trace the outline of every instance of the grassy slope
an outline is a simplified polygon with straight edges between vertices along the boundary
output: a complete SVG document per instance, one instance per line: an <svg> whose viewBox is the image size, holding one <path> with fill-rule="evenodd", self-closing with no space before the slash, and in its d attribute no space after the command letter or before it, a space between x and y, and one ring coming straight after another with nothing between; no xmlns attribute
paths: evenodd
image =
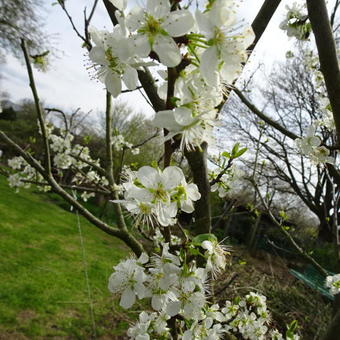
<svg viewBox="0 0 340 340"><path fill-rule="evenodd" d="M37 194L30 190L22 190L17 194L7 186L4 179L0 178L0 297L0 338L23 338L48 337L89 338L93 330L84 273L84 268L76 215L64 210L50 202L47 194ZM97 336L104 334L117 334L119 328L124 327L124 322L113 321L114 316L112 299L106 287L112 266L128 252L123 244L93 227L82 218L80 218L85 246L86 258L93 301Z"/></svg>

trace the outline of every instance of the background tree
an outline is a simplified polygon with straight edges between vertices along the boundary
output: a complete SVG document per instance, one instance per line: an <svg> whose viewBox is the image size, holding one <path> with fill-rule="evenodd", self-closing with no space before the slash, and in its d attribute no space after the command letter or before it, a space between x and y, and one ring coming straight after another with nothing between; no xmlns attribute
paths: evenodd
<svg viewBox="0 0 340 340"><path fill-rule="evenodd" d="M255 97L260 99L259 103L273 120L296 137L303 135L308 127L315 121L324 119L325 115L321 100L325 88L316 88L315 81L315 76L310 70L310 60L315 58L312 51L300 47L293 56L287 58L286 63L278 65L267 77L260 77L262 82L266 82L266 87L251 93L247 92L247 98L239 91L235 92L241 96L235 97L225 106L226 124L225 128L232 129L239 133L231 137L235 139L239 138L253 150L260 144L260 158L270 164L271 172L262 172L259 176L267 176L276 185L277 189L283 193L295 193L301 200L319 219L319 238L326 241L331 242L334 238L333 222L334 216L334 208L332 203L333 181L329 174L329 168L315 166L302 155L298 153L295 143L279 130L263 121L248 107L243 102L251 103ZM322 144L331 147L335 145L335 137L328 128L322 126L321 131ZM253 159L244 160L248 167L253 168ZM253 83L250 88L261 88L260 84L255 87ZM336 189L337 195L339 195L339 189ZM334 149L330 154L335 155ZM280 180L281 184L276 183Z"/></svg>
<svg viewBox="0 0 340 340"><path fill-rule="evenodd" d="M20 51L20 39L24 37L31 49L31 54L36 55L45 52L49 45L48 42L48 38L43 30L43 24L44 2L40 0L18 0L14 1L0 0L0 29L1 33L0 48L0 56L4 59L5 53L9 52L18 57L21 56Z"/></svg>

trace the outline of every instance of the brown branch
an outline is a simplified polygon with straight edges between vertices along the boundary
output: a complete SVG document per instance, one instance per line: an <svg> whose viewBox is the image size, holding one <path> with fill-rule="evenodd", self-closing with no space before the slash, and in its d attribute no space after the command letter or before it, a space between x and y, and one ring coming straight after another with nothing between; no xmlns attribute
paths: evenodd
<svg viewBox="0 0 340 340"><path fill-rule="evenodd" d="M68 18L70 23L72 27L72 28L78 37L87 45L88 45L89 41L81 34L80 33L74 23L72 17L69 13L67 9L66 10L65 2L63 1L59 1L59 3L62 9L65 13ZM89 46L91 46L90 44Z"/></svg>
<svg viewBox="0 0 340 340"><path fill-rule="evenodd" d="M255 34L255 39L251 46L248 49L248 51L252 52L266 29L271 19L278 7L281 2L281 0L265 0L260 10L254 20L252 24L252 27Z"/></svg>
<svg viewBox="0 0 340 340"><path fill-rule="evenodd" d="M87 219L91 223L95 226L103 231L108 234L117 237L123 241L132 249L134 253L138 256L143 252L143 248L141 244L135 239L135 237L128 232L127 229L120 229L110 226L104 222L99 219L90 212L80 203L76 200L69 194L57 183L53 177L48 175L45 169L41 166L37 160L27 153L18 145L12 140L2 131L0 129L0 139L1 139L16 150L18 154L22 156L27 162L30 165L37 170L52 188L55 193L56 193L72 206L79 211L79 213Z"/></svg>
<svg viewBox="0 0 340 340"><path fill-rule="evenodd" d="M211 186L221 181L222 176L226 173L228 169L232 166L233 158L230 158L225 168L219 173L217 177L210 182L210 186Z"/></svg>
<svg viewBox="0 0 340 340"><path fill-rule="evenodd" d="M151 136L146 139L142 142L134 145L130 148L133 149L140 147L144 145L150 141L158 136L159 136L159 132L157 128L157 131Z"/></svg>
<svg viewBox="0 0 340 340"><path fill-rule="evenodd" d="M106 125L106 158L107 163L106 170L106 177L108 178L109 184L112 188L114 186L113 165L112 141L112 99L111 95L109 91L106 91L106 109L105 113Z"/></svg>
<svg viewBox="0 0 340 340"><path fill-rule="evenodd" d="M335 21L335 17L340 4L340 0L336 0L336 1L333 8L330 18L330 23L332 28L333 28ZM336 30L335 28L334 33Z"/></svg>
<svg viewBox="0 0 340 340"><path fill-rule="evenodd" d="M82 156L72 155L71 153L71 156L77 160L78 160L87 164L92 167L100 174L104 176L106 176L106 171L102 168L96 164L81 157Z"/></svg>
<svg viewBox="0 0 340 340"><path fill-rule="evenodd" d="M210 186L208 177L207 160L207 149L208 145L204 142L201 146L201 150L197 148L195 151L185 151L185 155L188 161L193 177L194 182L198 187L201 196L200 200L195 202L195 221L193 229L195 234L205 233L209 233L211 230L211 216L210 193Z"/></svg>
<svg viewBox="0 0 340 340"><path fill-rule="evenodd" d="M280 124L273 120L265 114L258 109L255 105L248 100L238 88L234 87L233 90L240 99L248 108L251 111L257 116L265 122L279 131L283 134L294 140L300 137L289 131Z"/></svg>
<svg viewBox="0 0 340 340"><path fill-rule="evenodd" d="M104 195L109 195L112 194L108 191L105 191L96 189L89 187L83 187L74 185L70 185L62 184L59 183L60 187L67 189L85 192L91 192ZM29 180L22 179L21 182L32 184L39 186L49 186L49 183L47 182L40 182Z"/></svg>
<svg viewBox="0 0 340 340"><path fill-rule="evenodd" d="M86 15L86 8L85 6L84 13L84 30L86 39L88 44L90 44L89 45L91 49L92 45L90 41L90 36L88 30L91 21L97 6L98 2L98 0L94 0L94 2L92 6L92 8L88 17Z"/></svg>
<svg viewBox="0 0 340 340"><path fill-rule="evenodd" d="M308 12L315 38L318 51L321 69L322 74L323 74L333 114L336 127L338 142L340 139L340 72L335 43L329 19L325 0L307 0L307 6Z"/></svg>
<svg viewBox="0 0 340 340"><path fill-rule="evenodd" d="M63 118L65 126L65 130L68 131L69 131L69 128L66 115L62 110L55 108L45 108L45 111L47 111L47 113L54 112L56 112L61 114Z"/></svg>

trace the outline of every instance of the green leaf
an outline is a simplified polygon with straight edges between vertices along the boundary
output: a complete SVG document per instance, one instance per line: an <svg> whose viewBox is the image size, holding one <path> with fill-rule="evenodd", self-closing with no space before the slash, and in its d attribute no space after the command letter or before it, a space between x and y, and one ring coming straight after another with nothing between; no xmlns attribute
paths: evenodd
<svg viewBox="0 0 340 340"><path fill-rule="evenodd" d="M213 234L207 233L205 234L200 234L194 237L192 241L193 244L197 246L199 246L203 243L202 242L207 240L209 241L216 242L218 241L216 236Z"/></svg>
<svg viewBox="0 0 340 340"><path fill-rule="evenodd" d="M231 154L228 152L225 151L221 153L222 156L227 158L231 158Z"/></svg>
<svg viewBox="0 0 340 340"><path fill-rule="evenodd" d="M247 148L243 148L237 152L234 156L234 158L237 158L243 155L248 149Z"/></svg>
<svg viewBox="0 0 340 340"><path fill-rule="evenodd" d="M189 248L188 252L190 255L197 256L202 255L198 249L194 248Z"/></svg>
<svg viewBox="0 0 340 340"><path fill-rule="evenodd" d="M282 220L287 220L288 218L288 217L285 211L281 210L280 212L279 210L279 214L280 218L284 219Z"/></svg>
<svg viewBox="0 0 340 340"><path fill-rule="evenodd" d="M231 154L233 158L234 158L238 151L239 151L240 143L237 143L233 146Z"/></svg>
<svg viewBox="0 0 340 340"><path fill-rule="evenodd" d="M287 327L286 336L287 339L291 339L293 340L294 338L294 334L295 334L298 327L298 323L297 320L293 320Z"/></svg>

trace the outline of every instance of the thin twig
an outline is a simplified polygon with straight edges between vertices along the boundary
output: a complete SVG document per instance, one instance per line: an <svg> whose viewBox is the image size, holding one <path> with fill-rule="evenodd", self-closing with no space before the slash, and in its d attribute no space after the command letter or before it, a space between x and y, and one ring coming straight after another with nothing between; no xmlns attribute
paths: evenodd
<svg viewBox="0 0 340 340"><path fill-rule="evenodd" d="M25 60L27 70L29 78L30 85L34 99L35 106L39 122L42 137L45 151L45 158L46 168L48 176L52 177L50 152L48 138L46 129L45 125L44 116L41 107L39 98L35 84L33 73L27 49L25 40L21 38L21 48L23 52Z"/></svg>
<svg viewBox="0 0 340 340"><path fill-rule="evenodd" d="M309 262L314 265L317 270L325 277L328 275L324 268L319 264L316 260L306 253L306 251L298 245L292 236L285 228L275 217L272 213L261 193L258 187L257 183L253 182L253 185L258 194L263 205L267 213L274 224L277 225L297 251Z"/></svg>
<svg viewBox="0 0 340 340"><path fill-rule="evenodd" d="M142 142L138 144L133 145L131 148L132 149L134 149L142 146L151 140L157 137L158 135L159 137L159 131L157 128L157 131L151 136Z"/></svg>
<svg viewBox="0 0 340 340"><path fill-rule="evenodd" d="M87 41L86 37L82 36L76 27L73 21L72 17L69 13L65 6L64 1L59 1L59 3L61 7L65 13L69 20L74 31L77 35L87 46L88 43L88 39Z"/></svg>

